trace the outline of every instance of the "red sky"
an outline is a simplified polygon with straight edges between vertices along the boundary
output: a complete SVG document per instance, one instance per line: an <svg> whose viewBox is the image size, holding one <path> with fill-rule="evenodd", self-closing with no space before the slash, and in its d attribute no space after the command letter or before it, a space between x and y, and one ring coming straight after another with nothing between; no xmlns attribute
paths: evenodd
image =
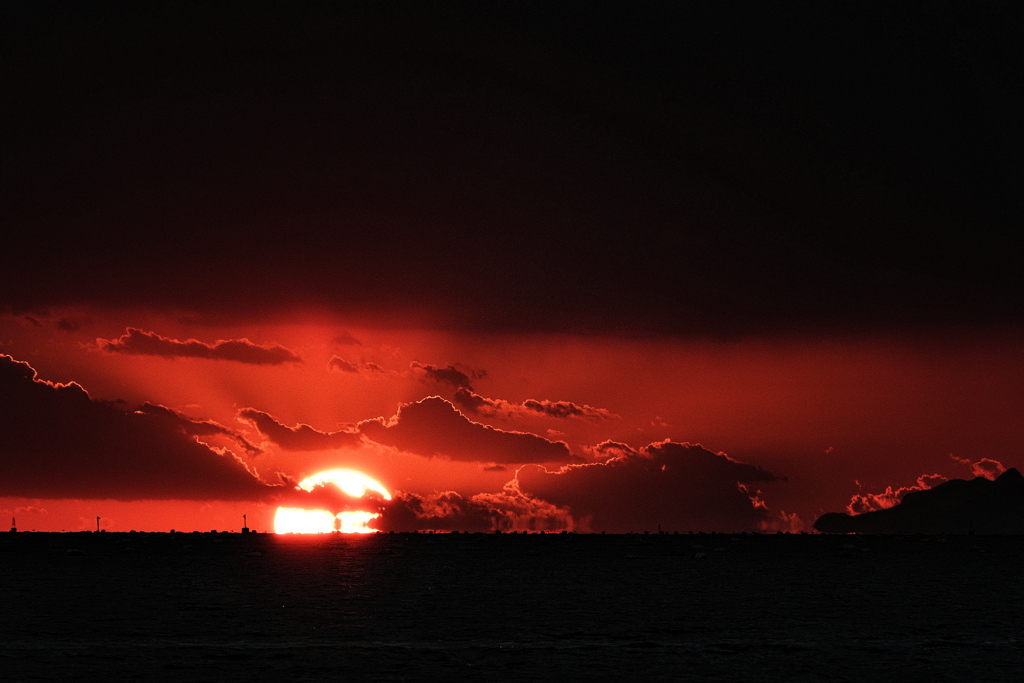
<svg viewBox="0 0 1024 683"><path fill-rule="evenodd" d="M115 4L58 8L4 7L5 89L13 103L5 131L0 268L0 513L37 530L94 528L96 515L111 530L211 529L268 528L276 505L303 502L292 484L324 468L358 468L398 494L379 522L395 529L759 530L806 529L823 512L891 504L903 489L1021 466L1024 318L1018 266L1022 143L1019 131L1014 12L892 8L754 8L739 14L702 5L633 11L613 6L425 9L356 8L147 10Z"/></svg>
<svg viewBox="0 0 1024 683"><path fill-rule="evenodd" d="M49 320L12 315L3 319L3 352L33 368L4 360L21 375L4 374L8 393L30 385L56 397L58 383L77 382L89 393L75 396L122 416L143 407L147 417L170 416L146 442L125 425L103 423L96 432L56 400L35 405L6 439L3 513L18 516L20 527L47 530L91 528L98 514L114 529L239 528L243 512L255 528L269 528L275 494L269 490L247 491L241 480L279 485L279 472L296 481L332 466L354 468L376 478L391 490L423 497L454 490L463 500L500 493L517 484L524 497L556 504L574 528L615 531L654 529L721 530L806 528L821 512L844 509L853 497L913 485L919 476L972 477L972 464L986 458L1019 467L1021 427L1015 417L1024 383L1017 354L1021 338L1012 334L895 340L881 337L712 341L636 339L597 335L456 334L436 331L350 328L328 322L227 327L185 323L170 317L132 314L132 323L160 337L163 347L118 347L127 316L79 309ZM186 357L188 340L216 349L219 340L247 340L236 345L288 350L287 360L261 364L228 357ZM35 433L53 431L59 437L40 440L41 454L28 453L18 434L27 423ZM202 455L183 472L162 464L189 444ZM494 505L512 525L530 526L529 515ZM120 458L139 459L137 470L112 473ZM424 520L423 528L444 527L443 520ZM61 320L77 320L73 330L59 329ZM756 516L752 497L768 507ZM95 452L122 444L124 453ZM623 471L606 465L616 457ZM701 444L702 451L674 444Z"/></svg>

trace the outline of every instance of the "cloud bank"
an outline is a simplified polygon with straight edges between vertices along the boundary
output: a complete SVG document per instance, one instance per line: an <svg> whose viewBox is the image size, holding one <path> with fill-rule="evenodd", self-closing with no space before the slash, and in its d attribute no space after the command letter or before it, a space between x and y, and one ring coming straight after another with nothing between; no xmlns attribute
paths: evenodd
<svg viewBox="0 0 1024 683"><path fill-rule="evenodd" d="M0 496L131 500L150 499L214 500L266 500L278 492L278 487L268 486L257 479L231 452L219 452L197 441L189 432L217 432L214 425L184 420L163 408L152 407L128 413L111 404L95 400L77 383L55 384L39 379L31 365L0 354Z"/></svg>

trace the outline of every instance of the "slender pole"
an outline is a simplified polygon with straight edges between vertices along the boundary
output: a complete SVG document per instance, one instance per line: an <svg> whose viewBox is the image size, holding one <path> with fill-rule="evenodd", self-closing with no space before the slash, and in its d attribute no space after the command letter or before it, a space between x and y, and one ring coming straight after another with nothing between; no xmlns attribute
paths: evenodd
<svg viewBox="0 0 1024 683"><path fill-rule="evenodd" d="M97 526L96 528L97 534L100 530L100 518L98 515L96 518Z"/></svg>

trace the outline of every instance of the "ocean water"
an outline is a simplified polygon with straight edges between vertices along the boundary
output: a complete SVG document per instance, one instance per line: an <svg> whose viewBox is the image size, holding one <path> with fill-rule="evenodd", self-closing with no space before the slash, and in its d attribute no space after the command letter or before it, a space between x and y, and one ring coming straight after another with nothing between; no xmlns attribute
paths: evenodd
<svg viewBox="0 0 1024 683"><path fill-rule="evenodd" d="M897 678L901 680L1017 680L1024 661L1024 538L1013 536L888 537L797 535L619 535L419 534L292 536L261 534L18 534L0 534L0 593L4 610L0 630L0 680L14 682L88 678L209 681L418 680L657 680L858 681Z"/></svg>

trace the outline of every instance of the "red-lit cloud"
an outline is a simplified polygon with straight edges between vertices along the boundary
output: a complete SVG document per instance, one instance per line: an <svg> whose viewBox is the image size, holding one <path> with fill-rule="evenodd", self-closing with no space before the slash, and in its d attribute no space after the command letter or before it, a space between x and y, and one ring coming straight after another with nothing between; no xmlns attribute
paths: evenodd
<svg viewBox="0 0 1024 683"><path fill-rule="evenodd" d="M974 462L967 458L960 458L950 453L950 458L957 462L971 467L973 476L977 477L981 476L991 480L997 479L1001 475L1008 469L1000 462L989 458L982 458L978 461Z"/></svg>
<svg viewBox="0 0 1024 683"><path fill-rule="evenodd" d="M916 485L895 488L888 485L885 490L879 493L861 493L853 495L846 508L847 514L854 515L892 508L901 502L906 495L912 492L928 490L949 480L946 476L937 474L922 475L917 478ZM972 476L995 480L1008 469L1001 462L989 458L985 458L975 461L950 454L950 458L955 461L971 468Z"/></svg>
<svg viewBox="0 0 1024 683"><path fill-rule="evenodd" d="M388 420L381 418L360 422L358 428L361 434L377 443L427 457L445 457L453 460L492 463L539 463L568 462L574 458L564 442L553 442L527 432L504 431L469 420L445 399L434 396L401 406L395 416Z"/></svg>
<svg viewBox="0 0 1024 683"><path fill-rule="evenodd" d="M106 498L118 500L162 499L208 500L266 500L279 489L262 483L231 453L220 453L196 441L183 427L182 421L160 410L125 412L112 404L93 400L78 383L56 384L40 380L28 364L0 354L0 496L51 498ZM197 430L213 428L196 425Z"/></svg>
<svg viewBox="0 0 1024 683"><path fill-rule="evenodd" d="M246 408L239 411L239 417L250 422L265 436L285 450L302 451L350 447L356 447L361 441L361 436L355 431L323 432L304 424L289 427L281 423L267 413L251 408Z"/></svg>
<svg viewBox="0 0 1024 683"><path fill-rule="evenodd" d="M593 407L588 405L579 405L572 402L528 399L519 404L509 402L502 399L492 399L481 396L464 387L459 387L454 396L454 403L467 412L484 416L505 417L543 417L557 419L569 419L573 418L598 422L620 419L618 415L612 413L606 409Z"/></svg>
<svg viewBox="0 0 1024 683"><path fill-rule="evenodd" d="M220 340L211 344L192 339L183 342L161 336L157 333L129 327L124 335L114 340L96 339L97 347L107 352L134 355L147 355L168 358L197 358L232 361L249 364L262 365L278 365L288 363L301 363L302 359L287 348L276 344L261 346L244 339Z"/></svg>
<svg viewBox="0 0 1024 683"><path fill-rule="evenodd" d="M854 494L846 508L847 512L852 515L890 508L898 504L907 493L929 489L948 480L947 478L939 474L931 474L918 477L916 485L906 487L894 488L888 485L882 493L868 493Z"/></svg>
<svg viewBox="0 0 1024 683"><path fill-rule="evenodd" d="M601 531L620 532L663 529L732 532L762 530L775 522L765 506L742 484L777 481L779 476L762 468L739 462L724 454L712 453L699 445L666 441L648 445L637 450L621 443L605 442L593 449L594 456L605 459L601 462L568 465L554 471L531 465L521 467L516 476L517 487L525 493L568 510L581 528Z"/></svg>
<svg viewBox="0 0 1024 683"><path fill-rule="evenodd" d="M466 531L470 532L500 530L505 531L557 531L574 529L574 522L568 511L519 492L513 484L497 493L483 493L468 497L453 491L437 492L426 495L403 492L396 493L394 500L382 506L382 515L375 526L384 531L434 530L439 531Z"/></svg>
<svg viewBox="0 0 1024 683"><path fill-rule="evenodd" d="M856 515L837 513L826 513L815 521L814 528L825 533L874 533L897 534L915 533L930 534L943 533L1020 534L1024 531L1024 477L1016 468L1010 468L995 479L979 476L969 480L957 479L942 482L929 489L908 491L897 505Z"/></svg>

